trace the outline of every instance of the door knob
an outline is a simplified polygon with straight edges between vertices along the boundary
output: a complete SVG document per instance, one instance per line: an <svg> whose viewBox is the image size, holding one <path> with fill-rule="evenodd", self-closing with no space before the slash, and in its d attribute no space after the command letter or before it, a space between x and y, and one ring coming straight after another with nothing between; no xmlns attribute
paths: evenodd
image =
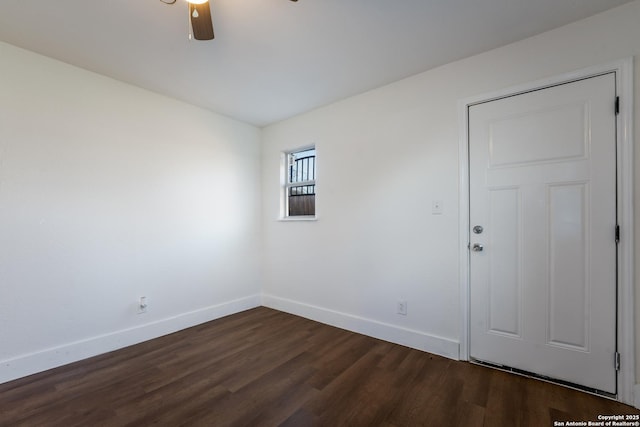
<svg viewBox="0 0 640 427"><path fill-rule="evenodd" d="M476 252L480 252L483 251L484 248L483 245L476 243L474 243L472 247L472 250Z"/></svg>

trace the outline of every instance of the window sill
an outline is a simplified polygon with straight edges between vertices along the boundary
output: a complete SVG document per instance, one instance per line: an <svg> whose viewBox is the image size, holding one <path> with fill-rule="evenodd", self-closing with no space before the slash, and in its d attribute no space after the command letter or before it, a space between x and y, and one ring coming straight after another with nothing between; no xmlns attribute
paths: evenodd
<svg viewBox="0 0 640 427"><path fill-rule="evenodd" d="M317 216L295 216L293 217L282 217L278 219L278 221L283 222L289 222L310 221L317 221Z"/></svg>

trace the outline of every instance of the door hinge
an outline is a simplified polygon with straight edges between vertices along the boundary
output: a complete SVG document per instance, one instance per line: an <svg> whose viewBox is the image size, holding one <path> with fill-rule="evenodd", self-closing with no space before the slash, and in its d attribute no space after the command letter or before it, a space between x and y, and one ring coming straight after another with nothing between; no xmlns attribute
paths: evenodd
<svg viewBox="0 0 640 427"><path fill-rule="evenodd" d="M616 225L615 230L615 242L617 245L620 241L620 226L618 225Z"/></svg>
<svg viewBox="0 0 640 427"><path fill-rule="evenodd" d="M615 366L615 370L618 371L620 370L620 354L619 352L615 352L615 359L614 364Z"/></svg>
<svg viewBox="0 0 640 427"><path fill-rule="evenodd" d="M619 96L616 96L615 105L615 114L618 115L620 110L620 100Z"/></svg>

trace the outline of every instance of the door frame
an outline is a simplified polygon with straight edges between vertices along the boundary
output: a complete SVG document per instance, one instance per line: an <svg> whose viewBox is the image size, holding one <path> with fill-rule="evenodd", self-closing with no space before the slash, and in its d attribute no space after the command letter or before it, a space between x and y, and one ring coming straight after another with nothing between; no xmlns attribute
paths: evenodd
<svg viewBox="0 0 640 427"><path fill-rule="evenodd" d="M618 245L617 343L621 361L618 373L618 387L617 400L634 406L635 365L634 305L634 252L633 165L634 161L633 148L633 58L627 58L614 62L567 73L553 77L463 99L458 103L459 117L459 179L460 184L459 217L459 246L461 325L460 332L460 360L470 360L470 238L469 231L470 227L469 150L469 109L472 105L591 77L611 72L615 72L617 95L620 99L619 112L616 119L617 129L617 215L622 237Z"/></svg>

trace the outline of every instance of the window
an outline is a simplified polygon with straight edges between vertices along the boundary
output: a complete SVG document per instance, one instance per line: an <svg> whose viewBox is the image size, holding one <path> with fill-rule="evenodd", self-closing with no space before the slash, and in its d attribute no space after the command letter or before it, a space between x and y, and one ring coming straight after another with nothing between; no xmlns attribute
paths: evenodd
<svg viewBox="0 0 640 427"><path fill-rule="evenodd" d="M283 194L284 202L284 211L282 216L286 218L294 218L315 217L316 161L316 152L315 147L311 147L296 151L285 153L284 182Z"/></svg>

